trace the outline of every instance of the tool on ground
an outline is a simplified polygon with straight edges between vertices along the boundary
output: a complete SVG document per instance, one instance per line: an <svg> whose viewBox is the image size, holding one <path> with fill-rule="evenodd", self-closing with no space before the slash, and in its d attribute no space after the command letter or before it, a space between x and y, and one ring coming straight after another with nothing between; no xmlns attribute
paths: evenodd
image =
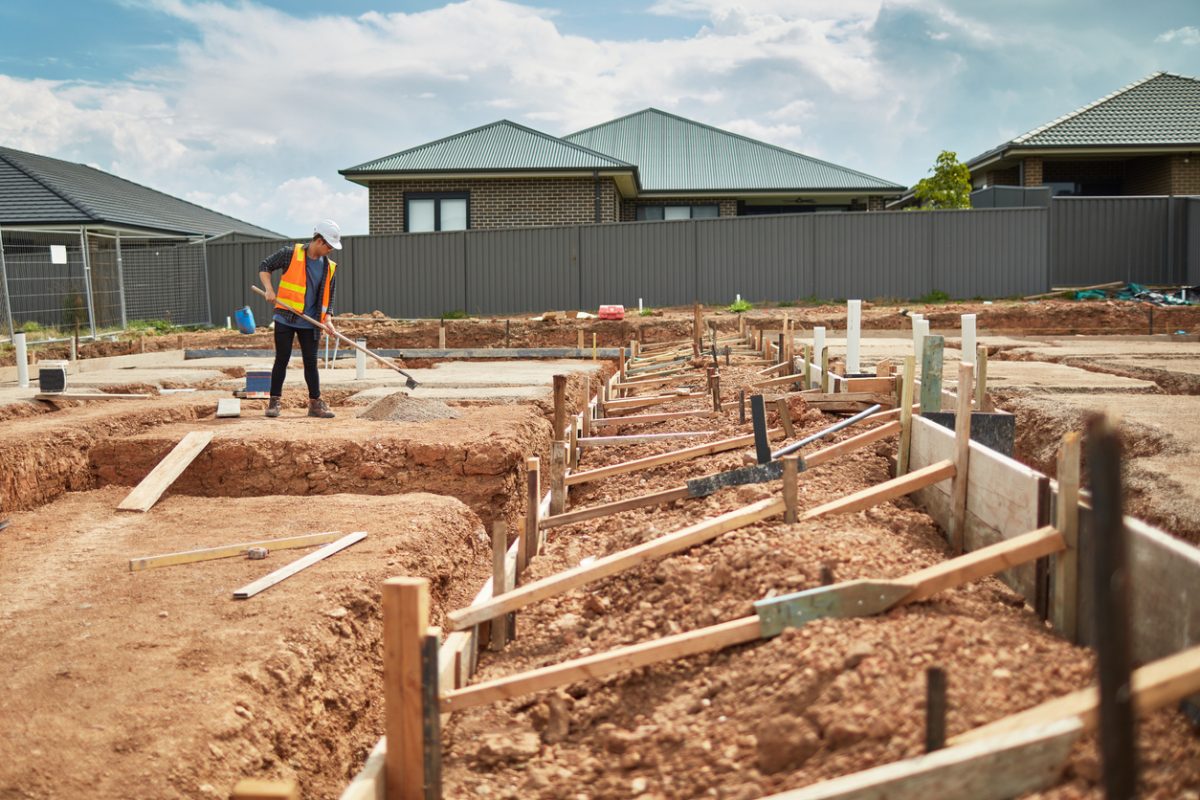
<svg viewBox="0 0 1200 800"><path fill-rule="evenodd" d="M406 387L413 390L420 384L412 376L385 358L358 344L338 331L332 331L335 337L349 346L369 356L385 366L398 372L406 377ZM316 320L300 312L292 311L298 316L311 324L320 328L324 327ZM266 294L259 286L251 286L251 289L261 296L265 298Z"/></svg>
<svg viewBox="0 0 1200 800"><path fill-rule="evenodd" d="M789 455L814 442L830 434L850 426L881 410L881 406L876 404L819 432L799 441L787 445L771 454L771 459L778 459L785 455Z"/></svg>

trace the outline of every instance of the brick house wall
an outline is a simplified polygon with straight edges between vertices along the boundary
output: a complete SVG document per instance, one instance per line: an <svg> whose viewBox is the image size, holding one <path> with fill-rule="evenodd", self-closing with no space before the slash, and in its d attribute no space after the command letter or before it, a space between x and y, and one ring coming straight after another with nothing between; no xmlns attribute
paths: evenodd
<svg viewBox="0 0 1200 800"><path fill-rule="evenodd" d="M1190 155L1191 156L1176 155L1171 157L1172 161L1171 172L1171 193L1177 195L1200 195L1200 156Z"/></svg>
<svg viewBox="0 0 1200 800"><path fill-rule="evenodd" d="M1019 186L1020 177L1018 167L1012 167L1006 169L992 170L985 173L985 182L986 186Z"/></svg>
<svg viewBox="0 0 1200 800"><path fill-rule="evenodd" d="M1022 185L1028 187L1034 187L1043 185L1043 160L1039 157L1028 157L1023 160Z"/></svg>
<svg viewBox="0 0 1200 800"><path fill-rule="evenodd" d="M369 230L372 235L404 232L405 196L407 192L469 192L469 224L472 229L516 228L555 225L586 224L595 222L594 181L589 177L574 178L550 178L407 180L373 181L369 183ZM614 180L606 177L600 179L600 222L617 221L621 202Z"/></svg>

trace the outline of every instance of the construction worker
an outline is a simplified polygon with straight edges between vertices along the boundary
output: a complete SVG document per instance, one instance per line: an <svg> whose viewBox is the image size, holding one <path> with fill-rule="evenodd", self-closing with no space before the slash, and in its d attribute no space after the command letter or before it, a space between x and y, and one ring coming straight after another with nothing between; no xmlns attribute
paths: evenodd
<svg viewBox="0 0 1200 800"><path fill-rule="evenodd" d="M259 275L268 302L275 303L274 323L276 356L272 372L269 403L266 413L267 418L280 416L282 389L295 338L300 342L305 380L309 394L308 417L331 418L335 416L320 396L318 364L318 338L320 331L334 333L332 314L337 263L327 257L332 251L342 249L339 226L333 220L323 220L315 225L311 240L306 244L299 243L283 247L262 261ZM278 292L271 286L270 273L283 269ZM300 312L321 323L320 328L314 326L295 313Z"/></svg>

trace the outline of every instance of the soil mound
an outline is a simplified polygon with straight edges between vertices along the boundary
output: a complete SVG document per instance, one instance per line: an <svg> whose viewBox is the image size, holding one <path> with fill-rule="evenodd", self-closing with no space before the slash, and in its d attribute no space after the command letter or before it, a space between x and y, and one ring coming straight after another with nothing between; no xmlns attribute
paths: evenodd
<svg viewBox="0 0 1200 800"><path fill-rule="evenodd" d="M442 419L455 419L461 417L461 412L438 400L413 398L403 392L397 391L373 403L360 414L359 418L377 421L424 421Z"/></svg>

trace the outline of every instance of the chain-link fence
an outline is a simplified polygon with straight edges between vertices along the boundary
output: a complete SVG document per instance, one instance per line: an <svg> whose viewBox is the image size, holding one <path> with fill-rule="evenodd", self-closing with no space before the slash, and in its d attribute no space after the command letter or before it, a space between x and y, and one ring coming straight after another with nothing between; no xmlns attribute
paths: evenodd
<svg viewBox="0 0 1200 800"><path fill-rule="evenodd" d="M205 242L199 239L136 236L113 231L77 230L44 230L4 228L0 230L0 328L10 337L15 332L44 332L47 339L57 334L90 336L123 329L135 320L164 320L177 325L210 324Z"/></svg>

